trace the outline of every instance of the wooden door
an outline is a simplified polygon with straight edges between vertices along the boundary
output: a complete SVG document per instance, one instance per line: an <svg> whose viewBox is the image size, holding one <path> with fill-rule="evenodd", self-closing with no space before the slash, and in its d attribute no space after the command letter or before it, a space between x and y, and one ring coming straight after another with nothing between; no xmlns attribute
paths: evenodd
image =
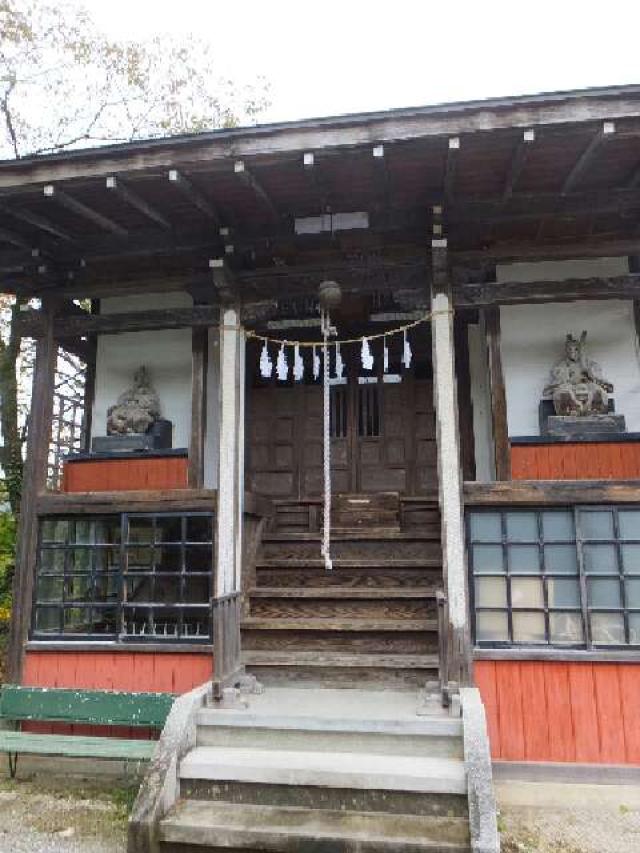
<svg viewBox="0 0 640 853"><path fill-rule="evenodd" d="M383 372L381 352L376 354L376 371L364 371L360 364L359 348L355 346L342 353L347 366L344 377L332 380L330 402L332 490L335 494L396 491L405 494L423 494L436 488L435 420L433 411L430 363L424 360L406 370L400 365L401 344L397 341L390 343L388 372ZM309 376L302 382L255 381L249 389L247 485L250 490L276 498L317 498L323 494L323 385Z"/></svg>

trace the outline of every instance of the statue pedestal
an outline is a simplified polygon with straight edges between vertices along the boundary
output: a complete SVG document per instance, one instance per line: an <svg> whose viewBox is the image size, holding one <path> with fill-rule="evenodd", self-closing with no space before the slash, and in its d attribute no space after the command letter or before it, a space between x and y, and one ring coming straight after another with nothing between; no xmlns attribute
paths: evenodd
<svg viewBox="0 0 640 853"><path fill-rule="evenodd" d="M606 433L617 434L626 432L625 419L624 415L610 413L606 414L583 416L565 416L551 415L546 418L543 429L543 435L555 436L579 440L593 435Z"/></svg>
<svg viewBox="0 0 640 853"><path fill-rule="evenodd" d="M147 433L139 433L117 434L105 436L95 436L91 443L91 450L95 453L114 453L168 449L172 448L172 422L165 419L158 419Z"/></svg>

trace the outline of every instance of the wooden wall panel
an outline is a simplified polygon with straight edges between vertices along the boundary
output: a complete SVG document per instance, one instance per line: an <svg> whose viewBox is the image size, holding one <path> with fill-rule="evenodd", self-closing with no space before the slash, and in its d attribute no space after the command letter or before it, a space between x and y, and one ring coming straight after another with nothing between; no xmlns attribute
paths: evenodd
<svg viewBox="0 0 640 853"><path fill-rule="evenodd" d="M574 443L511 445L511 467L513 479L540 480L619 479L640 479L640 442L605 442L603 443Z"/></svg>
<svg viewBox="0 0 640 853"><path fill-rule="evenodd" d="M144 459L140 458L67 462L64 467L62 492L90 492L140 490L159 490L187 488L187 479L188 461L186 457L167 456Z"/></svg>
<svg viewBox="0 0 640 853"><path fill-rule="evenodd" d="M637 720L640 703L640 663L531 661L499 661L481 660L474 663L475 678L485 705L493 759L518 761L543 761L606 764L640 764L640 725Z"/></svg>

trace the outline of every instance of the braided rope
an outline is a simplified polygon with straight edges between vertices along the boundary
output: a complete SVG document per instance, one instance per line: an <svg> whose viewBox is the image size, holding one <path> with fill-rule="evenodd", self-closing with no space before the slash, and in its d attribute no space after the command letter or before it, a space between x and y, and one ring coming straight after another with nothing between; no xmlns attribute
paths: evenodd
<svg viewBox="0 0 640 853"><path fill-rule="evenodd" d="M330 323L328 313L323 312L322 319L323 342L322 346L323 354L323 462L324 496L323 530L322 537L321 554L324 560L325 570L329 571L333 568L330 549L331 506L332 502L331 485L331 446L330 423L330 365L328 344L329 328Z"/></svg>

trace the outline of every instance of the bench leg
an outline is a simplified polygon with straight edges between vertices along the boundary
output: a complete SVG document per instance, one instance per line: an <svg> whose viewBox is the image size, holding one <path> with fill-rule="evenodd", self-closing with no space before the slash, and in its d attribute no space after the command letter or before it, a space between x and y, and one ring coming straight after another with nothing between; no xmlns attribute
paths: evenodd
<svg viewBox="0 0 640 853"><path fill-rule="evenodd" d="M8 753L9 769L11 778L14 779L17 771L18 755L17 753Z"/></svg>

